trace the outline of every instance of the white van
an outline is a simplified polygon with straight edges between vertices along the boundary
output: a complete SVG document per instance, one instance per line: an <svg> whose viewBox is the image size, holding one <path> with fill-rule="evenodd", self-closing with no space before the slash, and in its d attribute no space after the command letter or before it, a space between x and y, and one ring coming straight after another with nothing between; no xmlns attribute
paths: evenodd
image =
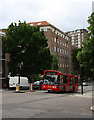
<svg viewBox="0 0 94 120"><path fill-rule="evenodd" d="M19 76L13 76L15 77L10 77L9 80L9 88L16 88L16 84L18 84L19 80ZM20 77L20 88L29 88L29 84L28 79L27 77Z"/></svg>

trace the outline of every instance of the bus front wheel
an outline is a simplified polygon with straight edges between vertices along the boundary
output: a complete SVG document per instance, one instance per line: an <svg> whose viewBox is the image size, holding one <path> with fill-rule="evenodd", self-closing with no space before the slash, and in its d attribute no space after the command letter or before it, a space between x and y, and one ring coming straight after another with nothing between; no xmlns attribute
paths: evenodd
<svg viewBox="0 0 94 120"><path fill-rule="evenodd" d="M48 93L51 93L51 90L48 90Z"/></svg>

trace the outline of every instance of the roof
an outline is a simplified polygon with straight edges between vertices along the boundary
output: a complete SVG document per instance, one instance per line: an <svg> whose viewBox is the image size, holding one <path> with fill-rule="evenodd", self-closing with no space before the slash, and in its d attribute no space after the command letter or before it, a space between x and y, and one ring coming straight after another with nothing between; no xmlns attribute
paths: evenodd
<svg viewBox="0 0 94 120"><path fill-rule="evenodd" d="M43 26L50 26L54 28L56 30L57 30L62 33L69 37L68 35L53 25L46 21L38 21L40 22L35 22L27 23L27 25L29 25L33 27L38 26L42 27Z"/></svg>
<svg viewBox="0 0 94 120"><path fill-rule="evenodd" d="M86 29L78 29L74 30L66 32L67 35L69 32L69 35L71 31L72 32L76 31L76 32L80 30L80 31L84 31L88 32L88 30Z"/></svg>
<svg viewBox="0 0 94 120"><path fill-rule="evenodd" d="M40 22L35 22L27 23L27 25L30 25L34 27L37 26L46 26L51 25L49 22L45 21L38 21Z"/></svg>
<svg viewBox="0 0 94 120"><path fill-rule="evenodd" d="M0 29L0 32L6 32L6 29Z"/></svg>

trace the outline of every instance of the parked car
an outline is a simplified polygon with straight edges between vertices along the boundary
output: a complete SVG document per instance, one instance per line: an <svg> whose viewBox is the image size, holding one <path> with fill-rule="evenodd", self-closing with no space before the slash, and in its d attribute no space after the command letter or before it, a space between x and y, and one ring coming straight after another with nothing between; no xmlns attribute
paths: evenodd
<svg viewBox="0 0 94 120"><path fill-rule="evenodd" d="M9 88L16 88L16 84L18 84L19 77L17 76L13 76L15 77L10 77L9 80ZM20 88L29 88L29 84L28 79L27 77L20 77Z"/></svg>
<svg viewBox="0 0 94 120"><path fill-rule="evenodd" d="M37 81L33 83L33 89L35 90L38 89L36 90L41 90L42 88L43 80L39 80L41 81Z"/></svg>
<svg viewBox="0 0 94 120"><path fill-rule="evenodd" d="M83 86L88 86L88 83L87 82L83 82Z"/></svg>
<svg viewBox="0 0 94 120"><path fill-rule="evenodd" d="M44 84L48 84L48 80L44 79L43 85Z"/></svg>

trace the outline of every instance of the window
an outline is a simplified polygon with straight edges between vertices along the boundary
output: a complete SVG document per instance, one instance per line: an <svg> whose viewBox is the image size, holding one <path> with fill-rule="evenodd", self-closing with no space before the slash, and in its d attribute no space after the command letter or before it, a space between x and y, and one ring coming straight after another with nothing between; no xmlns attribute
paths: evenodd
<svg viewBox="0 0 94 120"><path fill-rule="evenodd" d="M54 46L54 50L56 53L56 46Z"/></svg>
<svg viewBox="0 0 94 120"><path fill-rule="evenodd" d="M67 56L68 54L68 49L67 51Z"/></svg>
<svg viewBox="0 0 94 120"><path fill-rule="evenodd" d="M57 52L59 52L59 48L57 48Z"/></svg>
<svg viewBox="0 0 94 120"><path fill-rule="evenodd" d="M66 65L65 63L65 67L66 69Z"/></svg>
<svg viewBox="0 0 94 120"><path fill-rule="evenodd" d="M63 44L64 46L64 42L63 40Z"/></svg>
<svg viewBox="0 0 94 120"><path fill-rule="evenodd" d="M39 25L41 25L41 23L36 24Z"/></svg>
<svg viewBox="0 0 94 120"><path fill-rule="evenodd" d="M62 44L61 40L60 39L60 44Z"/></svg>
<svg viewBox="0 0 94 120"><path fill-rule="evenodd" d="M78 82L78 78L74 77L73 78L73 84L76 84Z"/></svg>
<svg viewBox="0 0 94 120"><path fill-rule="evenodd" d="M67 42L67 46L68 48L68 44Z"/></svg>
<svg viewBox="0 0 94 120"><path fill-rule="evenodd" d="M75 83L79 82L78 81L78 78L75 77Z"/></svg>
<svg viewBox="0 0 94 120"><path fill-rule="evenodd" d="M69 81L71 85L72 83L72 77L70 77L70 81Z"/></svg>
<svg viewBox="0 0 94 120"><path fill-rule="evenodd" d="M57 34L57 31L55 31L55 34Z"/></svg>
<svg viewBox="0 0 94 120"><path fill-rule="evenodd" d="M52 29L52 32L54 32L54 29Z"/></svg>
<svg viewBox="0 0 94 120"><path fill-rule="evenodd" d="M62 53L62 49L60 47L60 53Z"/></svg>
<svg viewBox="0 0 94 120"><path fill-rule="evenodd" d="M55 84L59 84L59 80L58 75L52 75L48 74L50 75L44 75L44 81L48 81L47 84L53 84L51 85Z"/></svg>
<svg viewBox="0 0 94 120"><path fill-rule="evenodd" d="M62 64L60 64L60 67L62 67Z"/></svg>
<svg viewBox="0 0 94 120"><path fill-rule="evenodd" d="M60 83L63 84L63 77L64 76L60 75Z"/></svg>
<svg viewBox="0 0 94 120"><path fill-rule="evenodd" d="M65 49L65 53L66 55L66 51Z"/></svg>
<svg viewBox="0 0 94 120"><path fill-rule="evenodd" d="M54 38L54 42L56 42L56 38Z"/></svg>
<svg viewBox="0 0 94 120"><path fill-rule="evenodd" d="M63 50L63 55L64 53L64 48Z"/></svg>
<svg viewBox="0 0 94 120"><path fill-rule="evenodd" d="M63 38L65 38L65 35L63 35Z"/></svg>
<svg viewBox="0 0 94 120"><path fill-rule="evenodd" d="M47 28L44 28L44 31L47 31Z"/></svg>
<svg viewBox="0 0 94 120"><path fill-rule="evenodd" d="M59 39L57 39L57 43L59 44Z"/></svg>
<svg viewBox="0 0 94 120"><path fill-rule="evenodd" d="M30 24L30 26L33 26L33 24Z"/></svg>
<svg viewBox="0 0 94 120"><path fill-rule="evenodd" d="M81 42L83 42L83 33L81 33Z"/></svg>
<svg viewBox="0 0 94 120"><path fill-rule="evenodd" d="M65 45L66 47L66 42Z"/></svg>
<svg viewBox="0 0 94 120"><path fill-rule="evenodd" d="M63 83L68 83L68 76L64 75L63 76Z"/></svg>
<svg viewBox="0 0 94 120"><path fill-rule="evenodd" d="M65 36L65 39L67 39L67 36Z"/></svg>

